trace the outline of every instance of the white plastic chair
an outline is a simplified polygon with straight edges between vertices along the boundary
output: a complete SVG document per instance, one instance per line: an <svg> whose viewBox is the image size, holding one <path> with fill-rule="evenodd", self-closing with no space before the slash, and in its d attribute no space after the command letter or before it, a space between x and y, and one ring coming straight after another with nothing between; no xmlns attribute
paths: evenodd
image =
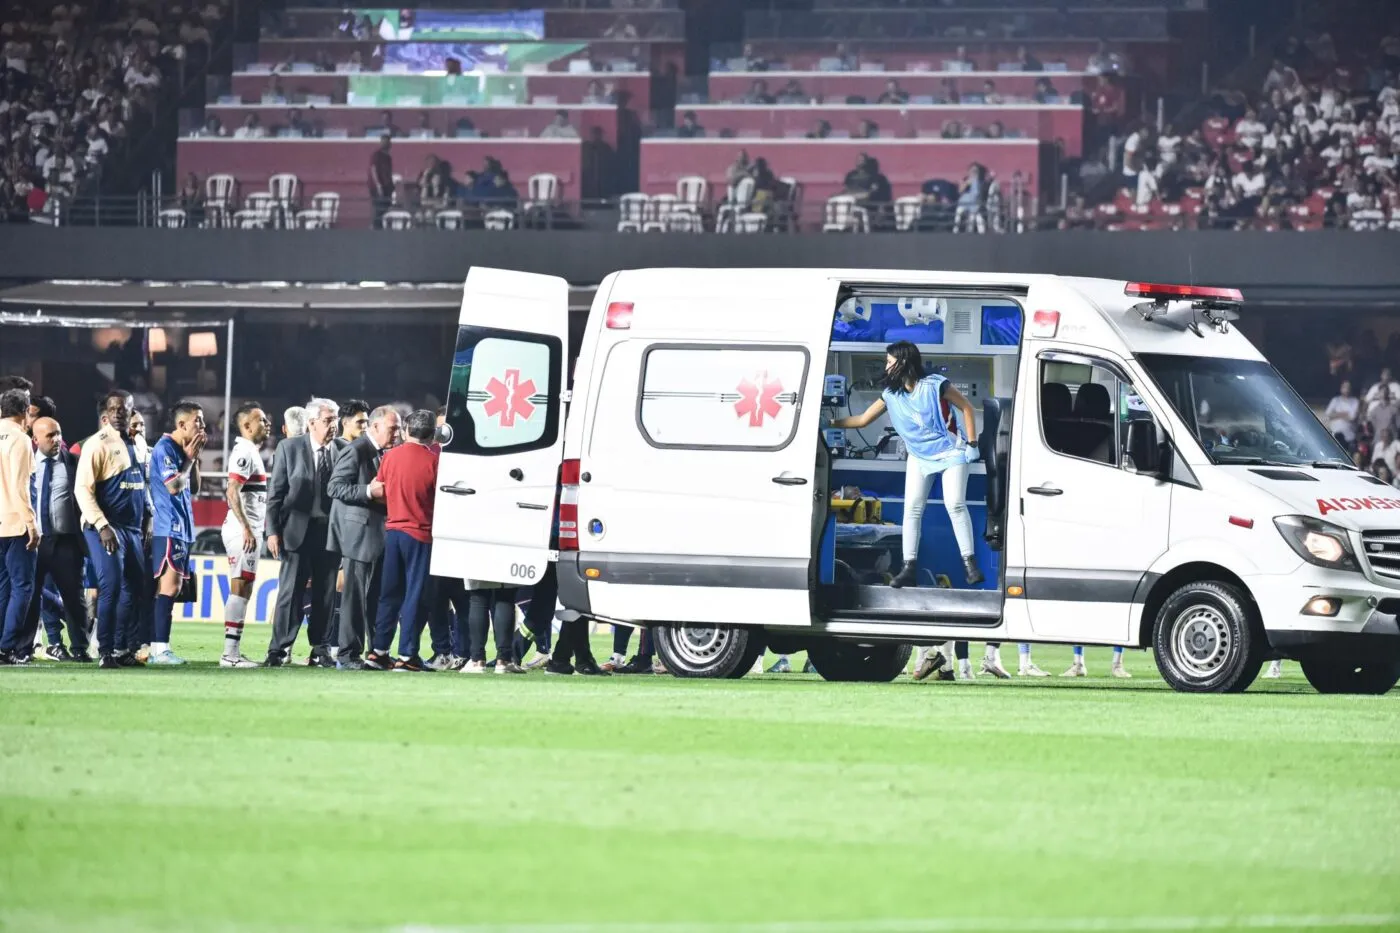
<svg viewBox="0 0 1400 933"><path fill-rule="evenodd" d="M269 217L275 227L289 226L295 216L299 187L299 179L294 173L278 173L269 177L268 190L272 200L273 214Z"/></svg>
<svg viewBox="0 0 1400 933"><path fill-rule="evenodd" d="M464 216L462 210L452 209L438 210L434 216L434 222L437 228L454 230L461 229L464 225Z"/></svg>
<svg viewBox="0 0 1400 933"><path fill-rule="evenodd" d="M642 232L665 232L669 230L669 219L678 204L676 195L662 194L652 197L648 206L647 218L642 227Z"/></svg>
<svg viewBox="0 0 1400 933"><path fill-rule="evenodd" d="M918 196L905 196L897 199L894 203L894 214L896 231L906 232L914 229L920 216L922 205L922 198Z"/></svg>
<svg viewBox="0 0 1400 933"><path fill-rule="evenodd" d="M485 229L493 231L507 231L515 228L515 214L511 211L502 209L488 212L483 219Z"/></svg>
<svg viewBox="0 0 1400 933"><path fill-rule="evenodd" d="M205 179L205 201L206 211L212 226L222 226L228 223L229 219L235 208L237 180L230 174L212 174Z"/></svg>
<svg viewBox="0 0 1400 933"><path fill-rule="evenodd" d="M822 231L825 233L868 232L868 216L865 210L857 205L854 197L842 194L833 196L826 201Z"/></svg>
<svg viewBox="0 0 1400 933"><path fill-rule="evenodd" d="M704 226L702 218L697 212L689 210L675 210L668 216L668 231L675 233L704 233Z"/></svg>
<svg viewBox="0 0 1400 933"><path fill-rule="evenodd" d="M737 232L746 234L761 233L766 232L768 219L766 214L759 212L746 212L739 215L737 219Z"/></svg>
<svg viewBox="0 0 1400 933"><path fill-rule="evenodd" d="M413 223L412 215L406 210L393 209L385 212L382 218L382 227L385 229L399 231L412 229Z"/></svg>
<svg viewBox="0 0 1400 933"><path fill-rule="evenodd" d="M678 206L683 205L690 209L699 210L703 209L708 199L708 183L704 177L692 175L679 178L676 185L676 198Z"/></svg>
<svg viewBox="0 0 1400 933"><path fill-rule="evenodd" d="M271 194L265 191L250 192L246 197L244 203L244 209L235 214L235 225L244 229L259 228L264 228L268 226L273 200Z"/></svg>
<svg viewBox="0 0 1400 933"><path fill-rule="evenodd" d="M551 173L540 173L531 176L527 184L527 198L523 209L528 210L538 207L551 207L557 202L560 189L559 177Z"/></svg>
<svg viewBox="0 0 1400 933"><path fill-rule="evenodd" d="M716 216L716 232L732 232L735 217L740 213L746 212L753 198L755 187L755 181L750 177L746 177L739 180L737 184L730 187L725 204L721 205Z"/></svg>
<svg viewBox="0 0 1400 933"><path fill-rule="evenodd" d="M311 197L311 208L300 211L296 217L297 225L303 229L333 228L337 222L340 202L340 195L335 192L321 192Z"/></svg>
<svg viewBox="0 0 1400 933"><path fill-rule="evenodd" d="M160 211L157 220L157 226L165 228L182 228L186 226L187 219L187 215L185 210L181 208L168 208Z"/></svg>
<svg viewBox="0 0 1400 933"><path fill-rule="evenodd" d="M643 193L630 193L621 196L619 200L619 219L616 232L623 233L641 233L647 220L650 200L649 196Z"/></svg>
<svg viewBox="0 0 1400 933"><path fill-rule="evenodd" d="M265 223L259 211L250 209L238 210L232 217L232 224L235 228L244 229L260 229L264 227Z"/></svg>

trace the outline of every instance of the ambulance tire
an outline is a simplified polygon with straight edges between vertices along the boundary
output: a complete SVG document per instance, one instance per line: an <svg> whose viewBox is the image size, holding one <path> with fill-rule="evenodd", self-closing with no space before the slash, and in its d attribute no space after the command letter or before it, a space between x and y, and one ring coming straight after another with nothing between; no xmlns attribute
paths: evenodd
<svg viewBox="0 0 1400 933"><path fill-rule="evenodd" d="M691 623L657 624L652 631L655 649L667 671L678 678L740 678L754 664L753 644L762 644L762 633L742 628L700 625Z"/></svg>
<svg viewBox="0 0 1400 933"><path fill-rule="evenodd" d="M1262 631L1254 623L1249 599L1239 587L1223 581L1203 580L1182 584L1166 599L1159 610L1154 628L1153 644L1156 663L1163 679L1178 692L1216 693L1242 693L1260 673L1267 647Z"/></svg>
<svg viewBox="0 0 1400 933"><path fill-rule="evenodd" d="M1321 694L1334 694L1383 695L1400 682L1400 663L1383 661L1358 664L1319 660L1302 660L1300 665L1307 680Z"/></svg>
<svg viewBox="0 0 1400 933"><path fill-rule="evenodd" d="M812 641L808 648L808 657L816 671L827 681L850 682L887 683L896 679L906 668L912 653L912 645L883 643L872 645L865 645L836 639L820 638Z"/></svg>

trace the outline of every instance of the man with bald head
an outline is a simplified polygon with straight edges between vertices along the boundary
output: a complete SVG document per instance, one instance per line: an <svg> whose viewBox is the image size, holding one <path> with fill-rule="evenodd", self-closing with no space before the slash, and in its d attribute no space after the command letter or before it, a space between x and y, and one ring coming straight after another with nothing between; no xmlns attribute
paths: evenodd
<svg viewBox="0 0 1400 933"><path fill-rule="evenodd" d="M40 535L35 584L26 619L24 644L33 644L39 622L43 590L50 581L57 587L68 626L70 647L65 649L61 642L50 644L47 655L53 660L91 662L88 650L90 635L83 591L83 571L84 549L78 505L74 493L78 461L64 443L60 423L52 417L39 417L32 424L32 434L36 449L33 481L34 507Z"/></svg>

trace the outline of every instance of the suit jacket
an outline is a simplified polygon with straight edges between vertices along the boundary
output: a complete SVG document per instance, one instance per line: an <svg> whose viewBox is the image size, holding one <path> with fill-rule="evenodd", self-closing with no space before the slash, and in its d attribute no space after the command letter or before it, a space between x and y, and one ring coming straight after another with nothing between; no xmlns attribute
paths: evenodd
<svg viewBox="0 0 1400 933"><path fill-rule="evenodd" d="M293 551L300 549L304 541L317 491L314 458L310 435L304 434L283 442L276 450L273 471L268 493L266 520L266 533L269 537L275 535L282 539L282 546ZM342 439L336 438L331 441L330 452L332 462L348 444Z"/></svg>
<svg viewBox="0 0 1400 933"><path fill-rule="evenodd" d="M381 559L384 549L384 529L387 512L385 502L369 499L367 487L377 474L381 454L367 435L362 435L344 449L336 459L329 484L329 493L332 498L328 544L329 549L353 560L369 563Z"/></svg>
<svg viewBox="0 0 1400 933"><path fill-rule="evenodd" d="M55 511L61 510L67 515L69 528L73 529L72 534L82 536L82 520L81 511L75 494L78 462L79 458L68 449L60 449L56 457L66 469L68 477L68 486L67 495L55 504ZM32 482L36 520L42 508L37 498L41 490L43 456L37 452L34 455L34 470ZM60 520L58 514L53 514L53 520ZM49 535L56 536L58 532L48 531Z"/></svg>

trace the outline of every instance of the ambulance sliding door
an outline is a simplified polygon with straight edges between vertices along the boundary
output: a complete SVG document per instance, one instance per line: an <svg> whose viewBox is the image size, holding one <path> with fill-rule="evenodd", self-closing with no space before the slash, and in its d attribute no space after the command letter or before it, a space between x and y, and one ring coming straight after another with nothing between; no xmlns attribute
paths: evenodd
<svg viewBox="0 0 1400 933"><path fill-rule="evenodd" d="M634 621L809 626L814 496L820 495L815 465L825 353L837 286L811 273L739 272L717 278L733 291L724 296L680 295L658 278L655 298L648 298L649 279L630 280L636 336L613 344L606 352L581 470L588 478L579 489L582 566L598 571L589 586L591 609L601 616Z"/></svg>

